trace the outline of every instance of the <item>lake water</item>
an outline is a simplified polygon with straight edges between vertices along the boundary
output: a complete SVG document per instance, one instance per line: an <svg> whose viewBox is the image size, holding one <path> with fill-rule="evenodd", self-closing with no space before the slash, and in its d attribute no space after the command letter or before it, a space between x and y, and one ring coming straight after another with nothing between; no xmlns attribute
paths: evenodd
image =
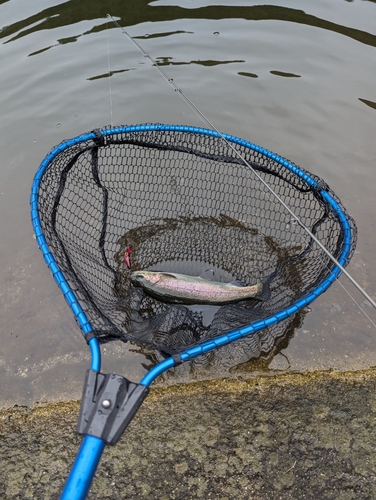
<svg viewBox="0 0 376 500"><path fill-rule="evenodd" d="M102 1L0 0L0 212L0 300L1 310L0 343L0 406L80 398L84 374L89 364L89 350L35 243L29 212L30 185L37 168L48 151L62 140L110 124L131 124L154 122L203 126L200 121L106 16L108 12L138 40L220 131L240 137L278 153L326 180L356 221L359 232L357 249L348 270L375 300L376 275L375 250L376 238L375 177L376 161L376 1L319 0L315 2L279 1L277 6L247 1ZM231 371L237 376L256 371L336 369L355 370L376 364L376 314L347 280L343 278L313 304L311 311L280 354L260 364L244 364ZM155 355L130 344L113 343L103 347L103 372L115 371L137 381L155 361ZM219 367L200 374L199 366L192 376L182 367L176 370L177 379L221 376L227 372Z"/></svg>

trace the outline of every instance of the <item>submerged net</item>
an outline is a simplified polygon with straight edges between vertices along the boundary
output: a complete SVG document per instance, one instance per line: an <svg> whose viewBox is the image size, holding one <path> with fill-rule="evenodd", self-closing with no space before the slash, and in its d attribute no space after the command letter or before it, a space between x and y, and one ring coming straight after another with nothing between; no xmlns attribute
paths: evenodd
<svg viewBox="0 0 376 500"><path fill-rule="evenodd" d="M258 320L273 317L278 311L285 310L321 285L334 267L332 261L301 226L291 219L240 158L222 139L210 131L185 127L150 125L101 130L64 143L46 161L38 188L38 206L42 230L52 254L92 325L98 341L131 340L151 346L163 353L172 354ZM347 246L344 266L351 259L356 243L356 226L332 191L317 177L263 149L235 138L228 137L238 152L294 212L299 219L338 260ZM236 279L251 285L262 282L268 291L263 300L254 299L223 306L190 306L167 303L152 297L130 282L130 273L136 270L159 270L198 276L208 269L213 269L215 281L230 282ZM244 346L261 354L268 352L300 322L293 310L281 321L248 340ZM339 206L335 211L322 193L328 193ZM130 249L131 269L125 264L124 253ZM341 213L349 227L346 231Z"/></svg>

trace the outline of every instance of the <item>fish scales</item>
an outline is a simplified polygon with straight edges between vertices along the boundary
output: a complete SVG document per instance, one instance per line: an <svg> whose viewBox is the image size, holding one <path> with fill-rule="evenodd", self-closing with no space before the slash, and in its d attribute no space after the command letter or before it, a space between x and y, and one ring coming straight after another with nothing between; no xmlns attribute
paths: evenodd
<svg viewBox="0 0 376 500"><path fill-rule="evenodd" d="M168 302L186 304L227 304L251 298L260 298L263 292L263 285L260 283L250 286L238 286L232 283L225 283L210 281L201 277L197 277L179 274L149 271L137 271L130 274L133 285L140 286L149 294L160 300Z"/></svg>

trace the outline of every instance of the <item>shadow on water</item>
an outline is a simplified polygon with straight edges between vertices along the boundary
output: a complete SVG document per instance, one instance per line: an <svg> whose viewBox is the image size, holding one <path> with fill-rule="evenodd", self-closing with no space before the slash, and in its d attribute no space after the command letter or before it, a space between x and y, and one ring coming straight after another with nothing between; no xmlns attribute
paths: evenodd
<svg viewBox="0 0 376 500"><path fill-rule="evenodd" d="M147 21L151 22L172 21L183 18L188 19L218 20L222 19L267 20L274 20L311 26L341 34L364 44L376 47L376 36L370 33L331 22L306 13L301 10L281 6L267 5L260 5L243 7L217 6L210 6L186 9L178 6L153 6L150 2L143 0L119 1L104 5L96 2L77 0L73 0L44 10L28 18L4 27L0 34L0 39L14 35L6 43L13 41L38 31L55 29L89 20L106 18L108 12L121 23L126 26L133 26ZM78 38L90 33L103 31L109 28L113 29L112 23L106 21L85 32L73 37L58 40L59 44L74 43ZM167 36L172 33L165 33L158 36ZM47 46L43 51L51 48Z"/></svg>
<svg viewBox="0 0 376 500"><path fill-rule="evenodd" d="M307 308L281 324L276 328L267 328L251 336L242 339L220 349L203 355L179 366L161 375L161 381L175 383L184 380L200 380L212 377L214 373L217 377L227 376L244 377L261 373L274 373L290 369L290 360L282 351L288 347L296 332L303 324L309 309ZM131 352L144 355L145 361L141 363L145 370L149 370L163 360L163 356L157 351L144 344L132 342ZM277 357L281 358L275 363Z"/></svg>
<svg viewBox="0 0 376 500"><path fill-rule="evenodd" d="M197 277L204 269L212 269L215 281L232 282L235 277L241 277L246 283L267 282L269 277L276 279L277 268L282 270L282 263L289 259L289 255L300 254L301 245L284 248L273 238L262 235L257 228L248 228L242 223L222 215L219 219L201 217L159 221L149 225L132 229L119 239L120 249L113 258L117 263L117 292L122 298L119 307L124 313L123 327L126 333L136 340L153 345L162 352L173 354L197 344L251 323L269 314L267 302L274 293L269 290L265 297L265 302L254 299L228 305L210 305L172 306L144 294L138 287L134 288L130 280L130 270L124 264L124 251L131 247L132 270L144 269L187 274ZM299 318L297 322L294 317L274 327L265 329L231 346L220 350L202 360L190 364L190 372L197 365L208 367L214 365L218 368L230 367L261 356L268 358L281 343L281 338L290 337L302 323L300 314ZM298 294L304 285L303 276L291 265L283 278L283 291L289 288ZM228 251L231 247L236 254L229 258Z"/></svg>

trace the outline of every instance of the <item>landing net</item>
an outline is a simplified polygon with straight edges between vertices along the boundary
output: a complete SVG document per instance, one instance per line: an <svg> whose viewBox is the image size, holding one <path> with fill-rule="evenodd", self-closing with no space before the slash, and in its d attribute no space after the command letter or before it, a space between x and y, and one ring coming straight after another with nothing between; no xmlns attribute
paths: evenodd
<svg viewBox="0 0 376 500"><path fill-rule="evenodd" d="M356 243L356 225L332 190L318 177L271 152L232 136L224 136L241 155L236 154L215 131L182 126L151 124L100 129L62 143L47 156L36 175L33 188L33 225L46 243L43 253L85 334L95 335L101 343L113 340L132 341L148 345L165 354L174 354L233 330L254 324L262 325L259 352L266 352L270 345L300 323L296 318L314 299L327 289L340 273L339 269L302 226L308 228L342 266L346 266L353 255ZM262 282L269 292L263 300L254 299L223 306L190 306L167 303L152 297L130 282L130 273L137 270L157 270L198 276L208 269L213 269L215 281L230 282L236 279L250 285ZM293 211L302 225L288 215L253 174L247 162ZM130 259L130 269L123 256L128 252Z"/></svg>

